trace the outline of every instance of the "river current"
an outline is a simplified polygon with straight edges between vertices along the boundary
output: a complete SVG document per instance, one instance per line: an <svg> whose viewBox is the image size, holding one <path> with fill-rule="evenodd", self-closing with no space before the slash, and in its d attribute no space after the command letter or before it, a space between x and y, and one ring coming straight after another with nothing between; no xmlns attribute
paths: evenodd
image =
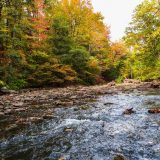
<svg viewBox="0 0 160 160"><path fill-rule="evenodd" d="M160 160L160 114L152 114L148 113L148 109L151 108L160 107L160 90L144 91L139 91L135 90L132 92L118 92L114 94L110 94L99 96L95 102L89 103L86 105L80 106L60 107L53 110L54 114L54 118L51 120L47 120L38 124L32 124L24 131L12 137L0 141L0 155L2 160L69 160L111 160L118 155L120 155L129 160ZM128 115L122 115L123 111L128 108L133 108L135 113Z"/></svg>

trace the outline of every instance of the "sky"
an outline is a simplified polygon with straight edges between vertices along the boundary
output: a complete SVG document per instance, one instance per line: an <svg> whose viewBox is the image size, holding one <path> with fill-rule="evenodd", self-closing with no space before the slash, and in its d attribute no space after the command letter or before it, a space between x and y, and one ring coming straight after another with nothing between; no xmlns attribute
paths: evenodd
<svg viewBox="0 0 160 160"><path fill-rule="evenodd" d="M132 18L131 19L134 10L136 6L142 2L144 1L142 0L92 0L92 3L95 11L101 12L105 19L104 20L105 23L110 26L111 35L110 36L112 41L116 41L120 39L124 34L125 29L128 25Z"/></svg>

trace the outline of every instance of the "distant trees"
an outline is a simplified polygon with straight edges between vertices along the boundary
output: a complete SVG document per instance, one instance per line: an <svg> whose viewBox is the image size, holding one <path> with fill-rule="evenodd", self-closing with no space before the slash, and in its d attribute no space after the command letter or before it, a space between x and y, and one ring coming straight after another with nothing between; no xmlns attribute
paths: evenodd
<svg viewBox="0 0 160 160"><path fill-rule="evenodd" d="M126 46L123 41L118 41L116 42L112 42L110 45L110 51L106 59L107 63L107 67L103 72L102 74L105 79L105 80L109 81L113 80L117 80L118 82L122 82L120 81L124 79L123 78L121 75L121 70L125 68L124 62L128 53L127 47Z"/></svg>
<svg viewBox="0 0 160 160"><path fill-rule="evenodd" d="M127 46L130 50L130 54L128 54L126 62L125 72L126 76L128 72L128 76L132 73L133 78L135 78L143 80L150 80L160 78L160 3L158 0L154 0L150 1L149 0L145 0L142 4L138 5L135 11L132 21L126 31L126 37L124 37L125 42Z"/></svg>

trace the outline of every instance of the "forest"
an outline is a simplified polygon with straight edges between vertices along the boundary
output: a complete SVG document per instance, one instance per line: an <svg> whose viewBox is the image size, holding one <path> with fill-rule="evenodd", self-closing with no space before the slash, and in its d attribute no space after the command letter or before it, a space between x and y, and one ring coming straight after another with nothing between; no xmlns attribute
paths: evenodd
<svg viewBox="0 0 160 160"><path fill-rule="evenodd" d="M1 0L0 3L0 86L6 86L12 89L16 89L36 87L59 86L79 84L88 85L99 84L110 81L123 82L124 79L128 78L137 79L143 81L150 81L160 78L160 6L158 0L146 0L135 9L130 25L126 29L126 34L120 41L112 42L110 39L110 29L108 25L104 23L102 14L94 11L91 0L34 0Z"/></svg>
<svg viewBox="0 0 160 160"><path fill-rule="evenodd" d="M0 159L3 160L160 160L160 0L67 0L0 0ZM112 39L112 26L107 24L105 12L97 12L94 3L98 1L101 5L100 11L105 7L109 9L109 4L115 3L110 9L116 12L116 20L125 23L125 15L121 16L120 12L129 13L133 9L127 8L131 5L135 9L132 15L132 19L126 28L122 37L117 41ZM119 22L116 28L119 33L121 26Z"/></svg>

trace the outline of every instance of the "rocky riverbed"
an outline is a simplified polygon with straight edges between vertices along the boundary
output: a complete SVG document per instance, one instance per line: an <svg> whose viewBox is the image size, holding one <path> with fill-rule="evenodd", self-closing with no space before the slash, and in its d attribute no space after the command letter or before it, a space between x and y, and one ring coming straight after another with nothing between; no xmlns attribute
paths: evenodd
<svg viewBox="0 0 160 160"><path fill-rule="evenodd" d="M11 92L10 94L6 94L0 97L0 136L1 138L10 136L18 132L24 128L32 123L36 123L41 122L45 119L50 119L54 118L54 109L58 107L68 107L76 105L83 105L89 102L95 101L98 95L107 94L112 95L120 91L126 92L128 91L132 91L135 89L142 90L146 90L154 87L153 83L144 83L137 81L129 80L122 84L117 85L113 82L106 84L107 85L85 87L83 86L77 86L62 88L35 89L30 89L22 90L18 92Z"/></svg>
<svg viewBox="0 0 160 160"><path fill-rule="evenodd" d="M159 114L152 114L148 113L148 109L160 108L160 91L153 83L127 82L118 86L113 83L105 84L107 85L85 87L83 86L49 89L39 89L23 90L18 92L0 96L0 116L1 138L1 153L2 159L37 159L66 159L68 160L73 159L88 160L92 159L97 160L101 159L108 160L115 158L127 158L131 160L146 159L158 160L160 148L159 143L160 139L159 130L160 123L159 118ZM130 114L124 114L129 110L133 112Z"/></svg>

